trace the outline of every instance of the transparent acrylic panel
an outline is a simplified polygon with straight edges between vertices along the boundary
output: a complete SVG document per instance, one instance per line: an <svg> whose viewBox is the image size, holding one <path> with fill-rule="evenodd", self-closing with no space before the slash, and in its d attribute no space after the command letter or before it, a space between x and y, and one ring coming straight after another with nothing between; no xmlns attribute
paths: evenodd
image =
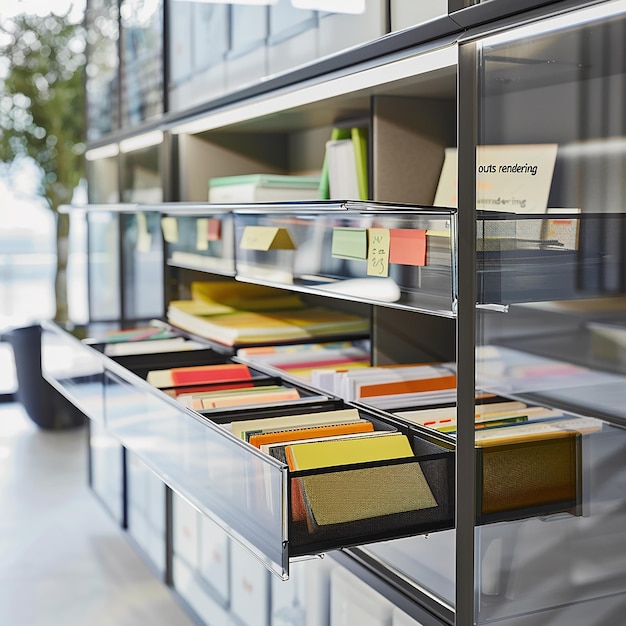
<svg viewBox="0 0 626 626"><path fill-rule="evenodd" d="M414 531L413 536L361 546L362 551L374 557L385 567L421 593L432 599L437 607L445 612L453 610L455 599L455 533L453 529L454 493L454 453L448 450L438 459L437 452L446 449L433 442L426 441L419 435L413 438L413 442L417 457L423 459L421 465L439 502L443 500L441 496L446 492L449 502L446 508L447 523L431 524L430 529L423 527ZM448 457L449 466L446 468L443 462L444 457ZM428 457L430 461L424 462Z"/></svg>
<svg viewBox="0 0 626 626"><path fill-rule="evenodd" d="M476 370L477 388L487 395L476 404L477 465L482 479L476 535L476 623L541 624L614 624L626 607L626 412L626 383L623 357L626 320L623 238L626 167L626 119L623 115L626 72L624 41L624 3L608 2L487 38L479 43L479 153L490 154L490 160L478 161L477 190L494 181L492 165L504 186L499 199L516 198L515 209L499 204L498 211L478 214L478 301ZM540 184L532 169L548 146L556 152L542 199L531 196ZM506 413L489 412L493 401L522 403ZM498 161L492 148L504 148L507 156ZM485 209L484 195L478 194L477 209ZM514 186L530 176L530 184Z"/></svg>
<svg viewBox="0 0 626 626"><path fill-rule="evenodd" d="M406 207L363 202L331 203L285 205L282 212L267 205L262 209L236 209L235 214L236 256L237 274L244 278L312 292L402 308L422 310L452 317L456 309L455 262L455 214L452 210Z"/></svg>
<svg viewBox="0 0 626 626"><path fill-rule="evenodd" d="M373 555L392 571L435 598L443 605L450 609L454 606L455 598L455 534L453 530L449 530L369 545L363 547L364 552Z"/></svg>
<svg viewBox="0 0 626 626"><path fill-rule="evenodd" d="M270 37L281 39L287 38L314 26L316 26L316 15L315 11L299 8L292 2L284 0L279 0L275 4L270 5L269 22L269 27Z"/></svg>
<svg viewBox="0 0 626 626"><path fill-rule="evenodd" d="M117 320L121 319L120 254L119 222L120 216L114 212L100 211L88 212L88 271L89 297L89 317L91 322Z"/></svg>
<svg viewBox="0 0 626 626"><path fill-rule="evenodd" d="M168 105L170 111L186 109L220 95L225 89L225 57L228 50L229 18L229 5L198 2L179 2L170 13L167 27L170 38L169 50L170 72L168 91L169 96Z"/></svg>
<svg viewBox="0 0 626 626"><path fill-rule="evenodd" d="M234 54L240 54L245 52L252 48L257 48L265 44L265 40L267 36L267 25L268 11L267 7L259 6L234 5L231 9L231 52Z"/></svg>
<svg viewBox="0 0 626 626"><path fill-rule="evenodd" d="M65 396L90 419L103 424L104 416L103 380L104 372L104 366L103 359L90 348L64 330L50 322L43 322L41 339L42 345L42 371L43 377Z"/></svg>
<svg viewBox="0 0 626 626"><path fill-rule="evenodd" d="M554 213L523 215L499 213L484 211L479 214L477 225L477 252L478 290L477 299L480 304L508 305L514 303L554 300L571 300L618 296L626 290L626 265L624 261L624 237L626 233L626 216L622 213L603 213L589 210L582 213L570 211Z"/></svg>
<svg viewBox="0 0 626 626"><path fill-rule="evenodd" d="M89 0L85 17L87 36L87 53L88 61L85 84L87 101L87 140L94 141L111 132L119 127L119 89L118 70L119 66L118 51L119 30L118 25L119 13L118 2L114 0Z"/></svg>
<svg viewBox="0 0 626 626"><path fill-rule="evenodd" d="M201 72L212 66L223 63L228 47L229 16L228 5L224 4L215 5L203 3L193 3L193 42L194 56L193 61L197 71Z"/></svg>
<svg viewBox="0 0 626 626"><path fill-rule="evenodd" d="M134 126L159 115L163 112L163 0L122 0L120 7L121 21L121 113L123 127Z"/></svg>
<svg viewBox="0 0 626 626"><path fill-rule="evenodd" d="M87 274L88 270L87 257L87 241L88 233L86 212L69 210L70 225L69 244L69 252L67 266L67 272L68 282L67 286L68 314L69 320L76 325L82 325L88 323L88 293ZM65 210L60 207L60 211Z"/></svg>
<svg viewBox="0 0 626 626"><path fill-rule="evenodd" d="M417 462L437 503L435 507L412 511L401 518L397 515L389 515L385 520L386 531L376 534L382 519L374 517L367 520L367 536L362 535L359 550L373 557L379 564L434 600L435 604L450 611L454 601L454 532L449 529L453 526L454 492L454 453L416 437L412 439L415 457L404 466L405 470ZM376 474L370 474L369 485L377 484L376 490L381 501L388 487L405 493L410 492L408 479L397 490L390 479L385 480L384 486L377 482ZM358 541L358 523L352 522L351 536L343 536L344 545L356 545ZM332 481L337 468L329 468L328 473L321 474L324 480ZM338 492L347 503L352 497L341 490L355 487L338 487ZM335 532L338 536L345 524L336 524ZM341 482L345 483L353 478L348 471ZM342 506L336 505L335 515L342 515ZM378 467L375 471L388 471L389 465ZM374 469L370 466L356 471L370 472ZM303 480L292 475L291 482ZM392 538L394 534L402 539L384 540ZM314 541L316 537L312 535L307 541ZM292 490L292 503L295 498Z"/></svg>
<svg viewBox="0 0 626 626"><path fill-rule="evenodd" d="M193 29L193 12L195 2L178 2L173 11L169 14L167 26L170 44L167 52L169 59L169 90L191 80L194 69L193 64L193 44L191 46Z"/></svg>
<svg viewBox="0 0 626 626"><path fill-rule="evenodd" d="M347 0L341 3L334 2L330 0L317 1L297 0L298 5L318 5L314 8L321 9L319 16L319 30L320 54L323 56L377 39L387 33L387 3L383 0Z"/></svg>
<svg viewBox="0 0 626 626"><path fill-rule="evenodd" d="M163 202L163 185L161 175L160 159L161 151L160 145L154 145L136 150L121 155L121 201L147 204Z"/></svg>
<svg viewBox="0 0 626 626"><path fill-rule="evenodd" d="M90 422L89 427L90 466L91 488L118 524L122 525L124 521L124 458L123 448L101 423L95 422Z"/></svg>
<svg viewBox="0 0 626 626"><path fill-rule="evenodd" d="M153 317L159 318L163 316L164 299L163 290L163 249L160 225L160 215L156 212L137 212L122 215L123 232L122 237L124 268L123 286L124 290L124 319L145 319Z"/></svg>
<svg viewBox="0 0 626 626"><path fill-rule="evenodd" d="M239 87L253 83L266 76L267 70L268 6L233 4L230 8L230 46L227 55L226 82L228 90L233 90Z"/></svg>
<svg viewBox="0 0 626 626"><path fill-rule="evenodd" d="M245 544L271 569L283 577L288 571L286 548L286 496L284 470L280 463L260 453L222 427L200 417L131 374L121 369L117 371L107 370L105 382L105 407L107 428L132 452L140 458L164 481L202 512L216 521L228 532Z"/></svg>
<svg viewBox="0 0 626 626"><path fill-rule="evenodd" d="M279 0L275 4L270 5L269 22L268 57L268 74L273 74L294 68L305 63L313 61L318 58L318 25L317 12L298 8L289 0Z"/></svg>
<svg viewBox="0 0 626 626"><path fill-rule="evenodd" d="M169 213L167 206L163 207L162 227L166 243L166 260L172 265L191 268L226 275L235 275L233 218L231 213L212 210L209 206L198 210L197 214L186 214L184 205Z"/></svg>
<svg viewBox="0 0 626 626"><path fill-rule="evenodd" d="M118 158L114 156L93 160L88 160L86 163L88 183L88 199L90 203L95 204L118 203L120 198L118 167Z"/></svg>
<svg viewBox="0 0 626 626"><path fill-rule="evenodd" d="M448 0L431 0L428 2L407 2L404 0L390 0L391 31L396 31L411 27L439 17L447 16L448 12Z"/></svg>

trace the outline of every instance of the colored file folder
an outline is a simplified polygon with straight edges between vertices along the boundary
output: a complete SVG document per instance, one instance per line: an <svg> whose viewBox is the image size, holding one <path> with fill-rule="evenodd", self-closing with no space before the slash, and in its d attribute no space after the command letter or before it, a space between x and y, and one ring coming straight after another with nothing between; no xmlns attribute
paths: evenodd
<svg viewBox="0 0 626 626"><path fill-rule="evenodd" d="M226 382L251 379L251 373L247 366L242 364L221 364L213 365L193 366L150 371L147 375L147 381L158 388L177 387L210 383Z"/></svg>

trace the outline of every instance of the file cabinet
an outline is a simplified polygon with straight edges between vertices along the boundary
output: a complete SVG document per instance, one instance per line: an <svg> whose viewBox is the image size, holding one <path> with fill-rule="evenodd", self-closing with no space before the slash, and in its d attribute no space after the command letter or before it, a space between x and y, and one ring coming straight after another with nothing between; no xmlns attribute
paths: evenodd
<svg viewBox="0 0 626 626"><path fill-rule="evenodd" d="M165 114L158 126L171 138L172 165L177 182L168 198L185 204L159 207L165 217L175 217L180 239L167 241L164 267L166 301L184 293L192 280L208 275L281 287L337 306L366 310L371 320L372 363L397 364L437 361L455 362L457 376L457 431L453 437L408 424L375 402L359 408L395 428L403 428L429 457L434 445L454 479L448 523L354 542L344 535L334 544L304 542L294 550L288 518L280 517L262 541L250 546L252 533L245 523L227 530L235 550L243 545L265 559L266 565L286 575L286 562L296 579L294 555L329 550L337 558L361 564L358 574L419 623L611 624L623 608L623 2L452 2L430 19L402 15L407 3L390 3L392 23L381 28L376 13L356 17L318 14L317 33L333 24L349 25L375 17L360 33L376 39L339 51L321 46L322 59L257 80L266 69L250 73L243 56L226 55L232 73L222 94L204 105ZM367 211L356 223L338 223L335 210L325 217L318 206L276 212L266 205L239 210L233 207L189 207L205 201L208 178L225 175L260 173L301 174L318 170L331 132L338 125L367 125L369 145L370 202L433 206L446 148L458 149L457 202L408 217ZM174 445L141 451L149 463L167 468L168 485L184 494L197 509L225 526L219 499L210 499L197 481L190 490L189 476L195 477L217 428L162 398L128 369L98 361L105 422L130 450L140 444L140 430L162 428L161 435ZM510 399L561 410L576 418L600 419L600 429L569 439L558 453L554 441L517 463L475 444L476 386ZM401 299L383 298L384 290L341 292L351 281L368 280L367 259L332 257L333 236L355 234L338 229L407 228L406 218L417 230L442 230L419 221L433 212L456 223L439 251L446 259L435 269L428 262L425 267L400 264L386 276L396 285ZM478 166L476 147L555 144L558 148L546 212L486 212L478 191L490 183ZM288 494L289 474L245 448L235 464L229 451L229 477L248 465L266 468L277 491ZM294 248L240 246L248 226L290 235ZM199 219L225 219L223 234L232 224L232 255L221 243L197 241ZM172 561L179 590L187 586L199 607L204 587L177 555ZM277 41L262 35L255 61L267 68ZM556 498L546 477L554 461L568 476ZM393 623L403 620L392 611L372 609L364 619ZM545 498L522 501L519 491L525 480L539 478L530 491L534 496L547 487ZM505 497L485 508L485 475ZM86 383L51 377L73 394ZM119 410L120 406L142 407L136 411ZM316 254L331 247L323 261Z"/></svg>

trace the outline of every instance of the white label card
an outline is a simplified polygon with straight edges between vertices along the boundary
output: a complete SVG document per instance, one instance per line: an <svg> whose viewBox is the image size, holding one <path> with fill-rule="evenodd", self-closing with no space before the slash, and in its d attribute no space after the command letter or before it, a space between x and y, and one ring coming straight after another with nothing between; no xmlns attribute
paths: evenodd
<svg viewBox="0 0 626 626"><path fill-rule="evenodd" d="M482 209L529 214L546 212L557 152L557 144L527 144L522 145L477 146L476 207ZM436 206L457 207L457 148L446 148L445 158L434 202Z"/></svg>

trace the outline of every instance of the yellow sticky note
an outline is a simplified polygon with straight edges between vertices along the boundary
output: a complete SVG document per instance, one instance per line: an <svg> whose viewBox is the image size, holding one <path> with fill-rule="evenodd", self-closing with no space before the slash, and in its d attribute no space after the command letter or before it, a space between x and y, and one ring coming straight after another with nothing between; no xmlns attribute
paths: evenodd
<svg viewBox="0 0 626 626"><path fill-rule="evenodd" d="M261 251L278 250L294 250L296 247L289 233L285 228L259 226L245 226L240 244L240 248L246 250L257 250Z"/></svg>
<svg viewBox="0 0 626 626"><path fill-rule="evenodd" d="M196 224L196 249L200 251L203 250L208 250L209 246L207 235L208 233L208 218L198 218Z"/></svg>
<svg viewBox="0 0 626 626"><path fill-rule="evenodd" d="M178 243L178 225L177 218L173 217L163 217L161 220L161 225L165 241L169 243Z"/></svg>
<svg viewBox="0 0 626 626"><path fill-rule="evenodd" d="M390 235L389 229L379 228L368 228L368 235L369 242L368 247L367 270L367 275L378 276L388 276L389 268Z"/></svg>
<svg viewBox="0 0 626 626"><path fill-rule="evenodd" d="M152 237L148 229L146 214L142 213L136 213L137 229L137 235L136 248L139 253L146 253L150 252L152 241Z"/></svg>

